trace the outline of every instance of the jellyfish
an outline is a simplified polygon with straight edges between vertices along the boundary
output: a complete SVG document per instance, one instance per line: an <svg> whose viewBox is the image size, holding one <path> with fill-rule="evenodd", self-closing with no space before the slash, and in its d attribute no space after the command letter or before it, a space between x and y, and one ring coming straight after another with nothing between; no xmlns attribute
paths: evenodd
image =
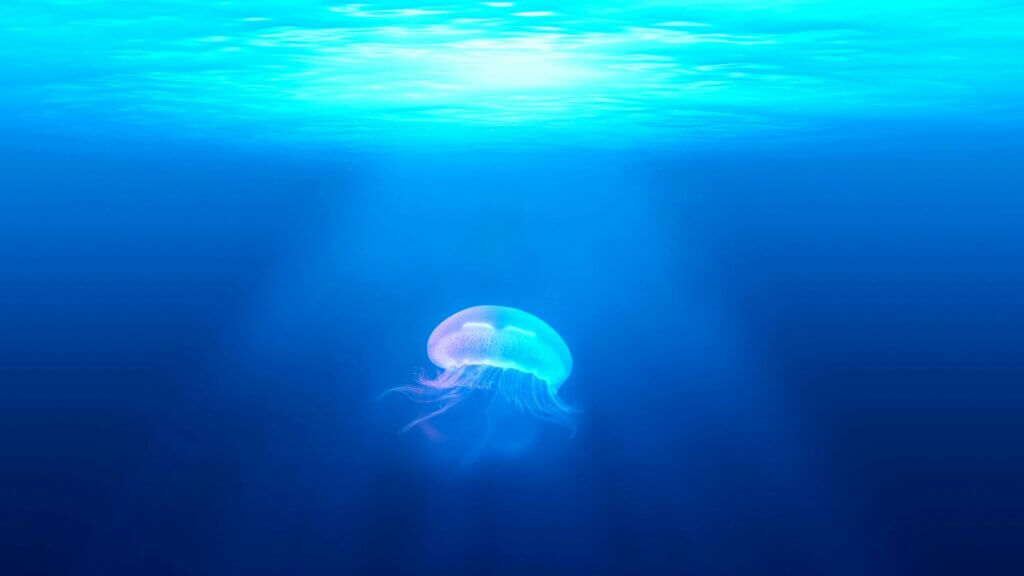
<svg viewBox="0 0 1024 576"><path fill-rule="evenodd" d="M395 388L390 391L402 392L412 399L432 405L432 411L408 423L403 432L446 412L471 394L482 393L491 395L491 402L502 402L536 418L556 423L574 430L573 408L559 397L557 392L572 370L572 360L568 347L556 331L536 316L515 308L500 306L487 305L468 308L450 316L433 330L427 342L428 357L441 371L435 376L420 375L415 384Z"/></svg>

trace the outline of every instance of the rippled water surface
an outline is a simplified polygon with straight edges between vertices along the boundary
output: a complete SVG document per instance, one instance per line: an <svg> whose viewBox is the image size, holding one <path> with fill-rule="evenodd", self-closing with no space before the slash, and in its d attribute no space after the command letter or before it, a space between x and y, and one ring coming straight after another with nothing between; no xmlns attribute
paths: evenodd
<svg viewBox="0 0 1024 576"><path fill-rule="evenodd" d="M80 116L114 122L127 131L144 126L204 135L248 134L253 137L391 144L425 140L494 141L554 138L560 141L692 143L748 135L783 139L870 119L951 117L1002 123L1021 119L1024 7L1015 2L901 1L831 2L813 0L578 2L339 3L303 1L206 2L174 1L13 0L0 5L1 99L30 123L62 123Z"/></svg>

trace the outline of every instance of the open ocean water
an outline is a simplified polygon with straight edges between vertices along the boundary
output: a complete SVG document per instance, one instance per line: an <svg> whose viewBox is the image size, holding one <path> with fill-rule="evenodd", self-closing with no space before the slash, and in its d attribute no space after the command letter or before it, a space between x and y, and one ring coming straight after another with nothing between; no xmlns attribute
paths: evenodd
<svg viewBox="0 0 1024 576"><path fill-rule="evenodd" d="M0 15L0 575L840 575L1024 575L1024 4L1010 1L640 0L636 2L403 2L5 0ZM434 327L458 310L481 304L512 306L534 314L558 331L572 353L572 372L557 393L577 410L575 432L504 407L481 391L438 417L400 434L420 406L389 390L433 373L426 342Z"/></svg>

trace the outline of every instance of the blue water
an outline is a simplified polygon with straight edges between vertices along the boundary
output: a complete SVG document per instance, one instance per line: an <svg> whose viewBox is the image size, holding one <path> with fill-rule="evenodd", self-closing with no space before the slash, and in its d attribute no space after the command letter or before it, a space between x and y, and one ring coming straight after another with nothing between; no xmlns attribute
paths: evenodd
<svg viewBox="0 0 1024 576"><path fill-rule="evenodd" d="M1024 531L1024 296L1024 58L1024 8L1015 2L734 2L343 4L312 2L114 2L6 1L0 13L0 574L779 574L794 575L1021 574ZM556 329L572 351L573 370L559 394L578 409L576 434L547 423L507 432L523 442L478 450L471 402L437 435L419 428L398 434L412 412L403 399L377 396L428 368L426 337L445 316L479 303L511 306L534 313Z"/></svg>

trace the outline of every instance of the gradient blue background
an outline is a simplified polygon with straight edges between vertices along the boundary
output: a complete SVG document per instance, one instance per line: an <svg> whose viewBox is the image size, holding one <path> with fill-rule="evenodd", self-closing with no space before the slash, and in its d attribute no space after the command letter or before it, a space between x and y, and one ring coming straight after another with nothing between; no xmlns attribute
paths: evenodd
<svg viewBox="0 0 1024 576"><path fill-rule="evenodd" d="M924 129L845 145L689 153L468 153L458 158L361 158L267 155L172 140L104 146L16 138L4 143L2 233L2 367L2 561L8 574L85 573L598 573L799 574L1014 573L1023 525L1020 325L1024 320L1021 176L1015 135ZM461 469L416 434L396 436L393 415L371 399L425 363L425 335L448 312L476 302L504 302L543 314L572 345L577 367L563 394L585 408L575 439L553 429L530 454Z"/></svg>
<svg viewBox="0 0 1024 576"><path fill-rule="evenodd" d="M399 59L407 44L388 45L383 63L334 61L347 45L336 18L364 18L307 1L293 10L278 3L138 3L123 11L106 2L6 3L0 48L0 368L0 574L295 575L381 574L1012 575L1024 574L1024 210L1018 8L1006 2L928 4L781 2L776 6L643 2L638 13L588 12L589 5L567 3L554 18L573 34L547 43L526 26L466 32L529 45L459 60L462 49L414 35L437 69ZM535 313L556 328L573 351L574 369L561 394L582 408L577 436L545 427L531 451L462 465L456 447L396 433L405 415L400 401L374 398L426 366L426 336L446 315L476 304L506 304ZM527 57L513 79L495 78L478 93L422 83L420 74L458 74L496 55L515 60L521 48ZM628 25L690 18L710 21L713 36L679 36L671 22L658 33ZM582 83L565 87L532 66L552 49ZM395 28L377 25L352 32L356 45L380 48ZM438 10L430 34L455 33L444 14ZM407 103L401 90L422 90L426 101Z"/></svg>

